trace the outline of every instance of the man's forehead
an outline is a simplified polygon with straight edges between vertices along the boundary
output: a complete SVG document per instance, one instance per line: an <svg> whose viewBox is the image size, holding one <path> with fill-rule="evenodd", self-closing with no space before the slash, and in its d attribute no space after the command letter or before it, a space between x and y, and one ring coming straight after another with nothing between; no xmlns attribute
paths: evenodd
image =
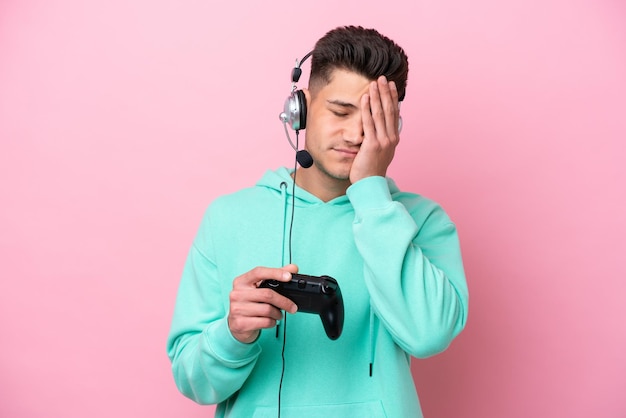
<svg viewBox="0 0 626 418"><path fill-rule="evenodd" d="M371 81L360 74L352 71L341 69L335 69L331 75L330 81L325 85L320 88L319 93L322 93L327 101L332 101L339 105L343 104L354 105L355 98L358 101L362 95L368 91Z"/></svg>

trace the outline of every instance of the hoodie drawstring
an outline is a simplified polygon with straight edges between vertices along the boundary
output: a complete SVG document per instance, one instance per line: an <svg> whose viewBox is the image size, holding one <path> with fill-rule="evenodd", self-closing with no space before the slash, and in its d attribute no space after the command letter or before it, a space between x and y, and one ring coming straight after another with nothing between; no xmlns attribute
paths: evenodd
<svg viewBox="0 0 626 418"><path fill-rule="evenodd" d="M369 343L370 353L369 372L369 376L372 377L373 371L373 367L375 356L375 331L374 327L375 321L374 313L372 308L370 305L370 314L369 339L370 337Z"/></svg>
<svg viewBox="0 0 626 418"><path fill-rule="evenodd" d="M287 220L288 198L287 190L288 184L284 181L280 182L281 195L283 202L283 223L282 221L283 229L282 247L281 254L281 265L286 265L285 256L285 251L287 239ZM276 338L278 339L280 336L280 328L282 321L278 320L276 324Z"/></svg>
<svg viewBox="0 0 626 418"><path fill-rule="evenodd" d="M287 240L287 230L288 226L287 217L288 201L287 186L288 188L287 182L283 181L280 183L281 195L283 202L283 218L282 227L283 225L282 240L281 265L286 265L285 251Z"/></svg>

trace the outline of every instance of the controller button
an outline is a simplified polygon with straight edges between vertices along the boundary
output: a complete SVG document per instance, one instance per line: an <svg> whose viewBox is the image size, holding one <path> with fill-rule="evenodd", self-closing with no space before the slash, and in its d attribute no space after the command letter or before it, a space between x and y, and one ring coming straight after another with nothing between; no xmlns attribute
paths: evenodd
<svg viewBox="0 0 626 418"><path fill-rule="evenodd" d="M303 289L305 288L307 284L306 280L302 279L299 279L297 285L299 289Z"/></svg>
<svg viewBox="0 0 626 418"><path fill-rule="evenodd" d="M331 283L323 283L321 287L322 293L330 295L334 295L336 290L336 287Z"/></svg>

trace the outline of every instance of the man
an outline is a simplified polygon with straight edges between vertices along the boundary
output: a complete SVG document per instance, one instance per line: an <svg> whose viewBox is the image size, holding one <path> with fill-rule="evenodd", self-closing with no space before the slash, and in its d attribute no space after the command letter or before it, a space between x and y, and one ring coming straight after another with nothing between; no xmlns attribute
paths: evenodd
<svg viewBox="0 0 626 418"><path fill-rule="evenodd" d="M208 209L189 254L180 285L168 346L175 380L182 393L199 403L217 404L216 417L420 417L421 412L410 369L410 357L428 357L444 350L466 325L468 295L455 225L437 204L421 196L400 191L391 179L385 177L399 141L399 97L404 98L408 69L407 56L397 44L374 30L341 26L322 37L313 49L309 89L302 90L306 101L306 148L313 160L311 168L285 169L267 172L255 186L215 200ZM343 296L346 318L340 338L329 340L318 315L300 312L293 301L260 284L267 280L288 281L294 272L317 276L329 275L337 280Z"/></svg>

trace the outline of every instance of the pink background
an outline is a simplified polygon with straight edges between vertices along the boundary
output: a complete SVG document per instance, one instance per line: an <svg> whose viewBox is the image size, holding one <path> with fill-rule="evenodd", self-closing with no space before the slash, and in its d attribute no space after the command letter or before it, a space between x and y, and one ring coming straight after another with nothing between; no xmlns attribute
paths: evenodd
<svg viewBox="0 0 626 418"><path fill-rule="evenodd" d="M2 0L0 8L0 417L207 417L214 408L195 405L176 392L164 346L184 258L206 206L216 196L254 183L266 169L292 163L292 154L277 117L290 88L288 75L296 57L304 55L325 31L341 24L371 25L399 42L408 52L411 68L402 140L390 173L402 187L438 200L459 225L471 297L468 328L444 355L414 362L414 375L427 417L626 417L626 209L626 7L621 0L510 0L250 2L164 1Z"/></svg>

